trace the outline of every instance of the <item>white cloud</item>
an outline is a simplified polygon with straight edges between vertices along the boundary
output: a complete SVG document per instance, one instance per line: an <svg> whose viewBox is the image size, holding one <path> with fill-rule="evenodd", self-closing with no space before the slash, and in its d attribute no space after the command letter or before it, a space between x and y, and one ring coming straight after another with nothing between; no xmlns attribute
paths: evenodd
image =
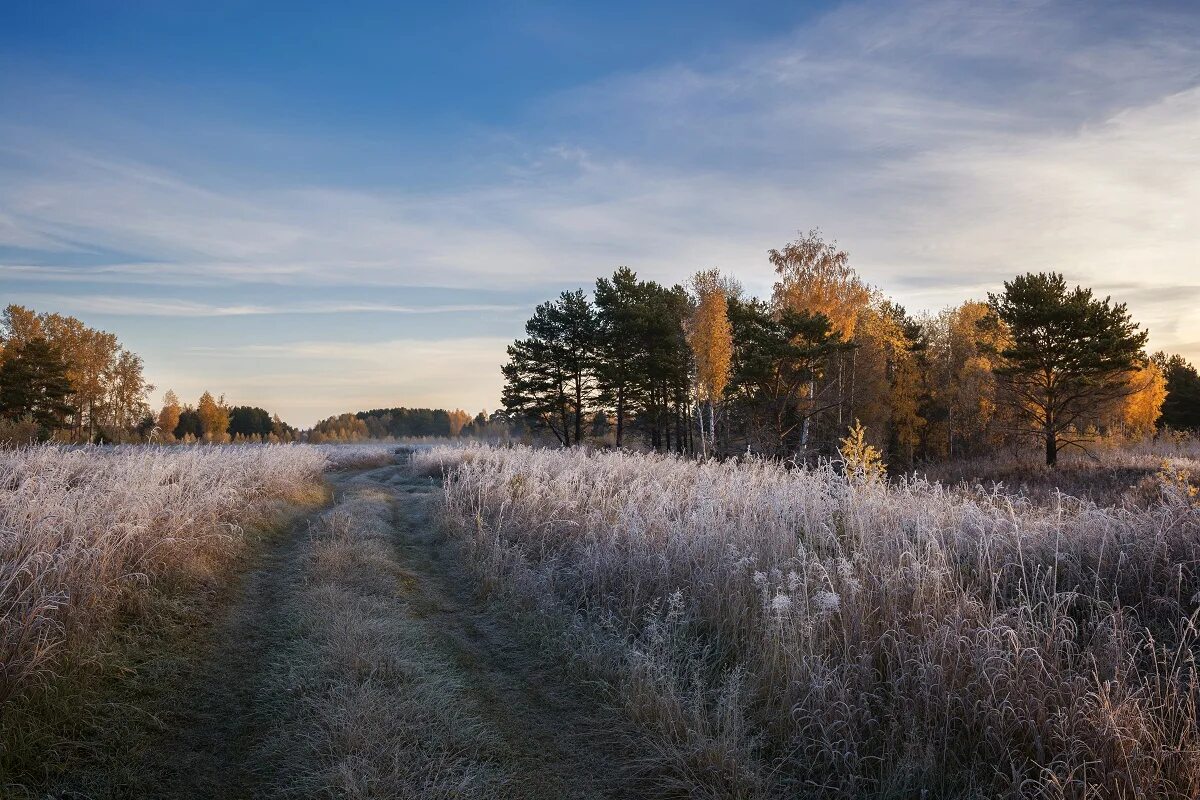
<svg viewBox="0 0 1200 800"><path fill-rule="evenodd" d="M365 307L322 300L323 287L419 285L482 289L585 284L622 263L656 279L677 280L699 267L719 266L738 274L752 291L768 291L772 278L763 253L816 224L846 247L863 275L913 309L937 307L988 291L1019 271L1054 269L1124 300L1152 332L1152 344L1200 358L1194 287L1200 267L1200 54L1200 17L1137 4L936 2L849 4L804 29L699 62L611 78L543 99L522 123L497 135L528 155L476 176L475 183L419 192L404 186L346 188L315 174L272 181L204 172L186 152L170 163L145 164L114 142L66 143L26 129L0 128L0 244L43 251L45 257L0 264L0 279L57 287L78 280L161 286L153 299L75 296L76 307L152 315L240 316L301 310L354 312ZM312 303L207 304L174 299L176 286L234 285L244 281L311 287ZM418 349L405 349L406 392L451 379L438 364L415 361ZM364 394L396 388L382 364L353 373ZM71 266L70 256L97 251L117 253L101 267ZM494 346L469 369L491 376L504 356ZM479 389L495 403L499 378Z"/></svg>

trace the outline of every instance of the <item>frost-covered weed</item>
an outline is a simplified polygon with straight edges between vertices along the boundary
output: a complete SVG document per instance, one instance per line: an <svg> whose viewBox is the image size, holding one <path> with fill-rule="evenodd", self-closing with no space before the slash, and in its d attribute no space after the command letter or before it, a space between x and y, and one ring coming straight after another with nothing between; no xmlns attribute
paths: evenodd
<svg viewBox="0 0 1200 800"><path fill-rule="evenodd" d="M1164 493L1148 507L1102 507L1060 495L1044 506L996 491L952 489L915 478L895 485L849 481L829 467L801 470L763 461L714 463L625 453L481 448L464 451L437 448L413 456L418 468L446 470L446 499L484 583L555 615L566 616L624 649L624 658L601 665L633 717L658 737L659 790L694 796L894 796L1191 797L1200 792L1200 731L1197 714L1195 600L1200 590L1200 508L1180 493Z"/></svg>
<svg viewBox="0 0 1200 800"><path fill-rule="evenodd" d="M150 587L161 581L208 574L239 549L249 528L272 517L281 501L314 486L327 464L325 455L313 448L291 445L241 445L222 447L127 447L109 448L38 446L0 451L0 704L52 674L59 656L73 647L100 638L119 616L135 612Z"/></svg>
<svg viewBox="0 0 1200 800"><path fill-rule="evenodd" d="M352 443L350 444L319 444L310 446L325 455L329 463L329 469L336 470L363 469L384 466L396 462L396 453L401 447L393 443Z"/></svg>

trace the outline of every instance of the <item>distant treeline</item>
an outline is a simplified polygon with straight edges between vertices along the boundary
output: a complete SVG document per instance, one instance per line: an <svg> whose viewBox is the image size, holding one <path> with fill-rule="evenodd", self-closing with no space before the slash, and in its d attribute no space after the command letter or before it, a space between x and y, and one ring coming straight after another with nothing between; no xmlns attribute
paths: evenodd
<svg viewBox="0 0 1200 800"><path fill-rule="evenodd" d="M399 408L375 409L331 417L316 424L308 433L308 441L314 443L430 437L456 437L465 436L486 439L508 438L513 432L508 417L501 411L490 415L482 411L474 416L460 409Z"/></svg>
<svg viewBox="0 0 1200 800"><path fill-rule="evenodd" d="M188 443L201 441L210 443L269 442L292 442L298 439L298 431L267 410L252 406L228 406L223 396L215 397L209 392L204 392L195 406L188 404L182 405L173 391L168 391L161 409L148 437L163 443L179 442Z"/></svg>

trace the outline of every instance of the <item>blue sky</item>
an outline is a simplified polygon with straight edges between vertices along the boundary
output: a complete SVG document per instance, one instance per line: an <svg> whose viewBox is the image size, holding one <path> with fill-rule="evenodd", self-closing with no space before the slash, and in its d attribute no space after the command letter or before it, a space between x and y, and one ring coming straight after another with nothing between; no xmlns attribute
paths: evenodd
<svg viewBox="0 0 1200 800"><path fill-rule="evenodd" d="M0 300L71 313L117 334L145 358L152 381L189 399L210 388L239 403L262 404L305 426L333 412L388 405L496 407L504 349L536 302L624 265L669 282L711 265L732 272L756 293L770 291L765 251L816 225L841 242L864 277L916 311L978 298L1018 271L1055 269L1128 303L1158 347L1200 356L1200 12L1193 3L985 2L479 4L168 2L10 2L0 5Z"/></svg>

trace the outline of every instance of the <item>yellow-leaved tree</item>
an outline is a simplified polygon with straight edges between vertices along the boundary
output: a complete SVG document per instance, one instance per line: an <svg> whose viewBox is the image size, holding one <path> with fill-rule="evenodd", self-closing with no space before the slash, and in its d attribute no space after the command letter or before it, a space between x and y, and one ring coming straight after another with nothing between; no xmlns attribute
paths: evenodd
<svg viewBox="0 0 1200 800"><path fill-rule="evenodd" d="M776 308L823 315L831 322L831 332L845 342L857 342L858 325L864 311L872 302L872 292L850 265L848 253L838 249L835 242L826 242L819 230L815 229L778 250L769 250L768 256L778 276L773 292L773 302ZM854 406L857 348L839 351L836 362L820 382L815 377L807 385L807 402L812 406L832 407L836 416L836 430L841 430L844 410L854 413ZM801 448L807 449L810 437L811 416L806 416L802 425Z"/></svg>
<svg viewBox="0 0 1200 800"><path fill-rule="evenodd" d="M448 411L450 435L452 437L458 437L466 425L470 422L471 417L467 411L457 409L449 412Z"/></svg>
<svg viewBox="0 0 1200 800"><path fill-rule="evenodd" d="M728 297L726 284L722 280L718 270L712 269L696 273L691 280L696 304L687 325L687 341L694 357L696 366L695 383L697 399L697 415L702 455L706 456L715 446L715 406L720 400L728 383L733 351L732 327L728 315Z"/></svg>
<svg viewBox="0 0 1200 800"><path fill-rule="evenodd" d="M205 391L198 402L196 411L200 419L205 441L212 443L224 443L228 441L228 430L230 418L229 409L225 403L223 394L219 399L214 398L210 392Z"/></svg>
<svg viewBox="0 0 1200 800"><path fill-rule="evenodd" d="M1153 435L1167 394L1166 379L1157 364L1150 359L1142 369L1130 374L1127 380L1132 392L1122 400L1121 406L1120 421L1127 436L1136 439L1142 439Z"/></svg>
<svg viewBox="0 0 1200 800"><path fill-rule="evenodd" d="M182 408L176 395L172 390L168 390L164 396L163 405L159 413L156 424L158 431L159 440L169 442L174 440L174 432L179 424Z"/></svg>
<svg viewBox="0 0 1200 800"><path fill-rule="evenodd" d="M866 429L858 419L849 430L848 435L840 440L838 449L845 476L852 483L874 483L882 481L886 475L887 466L883 461L882 454L868 442Z"/></svg>

